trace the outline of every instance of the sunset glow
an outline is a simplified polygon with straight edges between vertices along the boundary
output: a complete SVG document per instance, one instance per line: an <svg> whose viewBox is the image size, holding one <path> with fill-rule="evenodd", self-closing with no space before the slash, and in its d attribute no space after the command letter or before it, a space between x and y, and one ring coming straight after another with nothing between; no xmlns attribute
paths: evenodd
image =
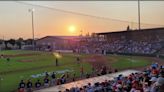
<svg viewBox="0 0 164 92"><path fill-rule="evenodd" d="M71 33L75 33L76 29L74 25L70 25L72 26L69 26L69 32Z"/></svg>
<svg viewBox="0 0 164 92"><path fill-rule="evenodd" d="M7 1L5 2L1 2L0 5L3 8L0 8L0 19L4 22L0 22L0 39L6 39L24 37L22 38L28 39L32 37L32 30L31 26L32 26L31 20L32 20L31 12L29 12L29 9L35 9L35 11L33 11L35 38L40 38L45 36L54 35L73 36L81 34L80 30L83 30L83 34L89 33L110 32L126 30L127 26L129 25L131 29L137 29L138 27L138 20L137 1L103 1L99 2L87 1L88 2L80 1L71 1L73 2L67 1L62 2L50 1L37 1L39 2L27 1L22 3L12 2ZM164 21L163 22L164 11L163 13L164 7L164 2L162 1L149 1L151 2L142 1L141 4L141 12L141 28L148 28L163 27ZM37 7L39 6L34 7L33 5L38 5L44 7ZM52 8L53 9L49 9L48 7ZM55 9L59 9L59 11L57 10Z"/></svg>

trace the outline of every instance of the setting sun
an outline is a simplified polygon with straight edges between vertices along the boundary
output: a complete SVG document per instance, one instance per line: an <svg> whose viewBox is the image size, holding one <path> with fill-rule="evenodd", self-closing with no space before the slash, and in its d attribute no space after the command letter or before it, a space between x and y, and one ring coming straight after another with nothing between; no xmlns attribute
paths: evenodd
<svg viewBox="0 0 164 92"><path fill-rule="evenodd" d="M71 25L73 26L69 26L69 31L70 33L74 33L76 29L75 26Z"/></svg>

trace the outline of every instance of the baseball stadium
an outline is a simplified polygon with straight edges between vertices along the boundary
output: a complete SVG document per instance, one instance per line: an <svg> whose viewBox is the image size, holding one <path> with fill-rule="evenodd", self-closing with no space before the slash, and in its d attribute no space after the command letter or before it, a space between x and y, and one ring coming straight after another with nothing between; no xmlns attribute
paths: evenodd
<svg viewBox="0 0 164 92"><path fill-rule="evenodd" d="M10 7L18 7L18 9L14 9L15 12L30 8L28 18L30 15L32 20L28 19L30 23L25 24L19 24L21 27L16 28L14 24L8 28L3 29L3 27L0 28L5 31L0 32L5 34L5 32L12 34L11 37L7 37L0 38L0 92L164 92L164 26L160 25L139 23L135 23L96 16L89 15L81 13L62 10L46 6L46 2L33 3L33 1L3 2L0 1L0 6L5 7L4 5L14 5ZM57 31L57 35L45 30L45 29L54 30L53 19L57 23L55 27L58 31L58 23L63 22L66 17L73 20L74 17L84 20L84 21L77 22L77 25L70 25L67 29L70 31L61 33ZM86 31L76 26L84 22L89 28L85 26L87 30L93 31L92 34L89 34L90 31ZM11 32L7 31L10 27L14 30L23 29L27 28L27 35L26 30L17 33L17 31ZM31 30L28 25L28 24L32 26L32 40L28 34L28 30ZM65 4L56 1L47 1L50 6L53 3ZM23 23L22 17L16 22ZM8 12L7 16L14 16L13 20L15 19L15 15L11 15ZM10 8L3 8L7 11L11 12ZM48 19L53 16L58 16L58 18ZM40 30L40 36L37 35L37 30ZM35 12L31 7L36 8ZM21 14L17 16L24 16L26 15ZM101 4L105 7L105 2ZM2 13L5 10L1 9ZM80 31L76 33L77 30L81 30ZM69 33L71 35L64 35ZM59 17L62 21L58 20ZM138 0L138 4L141 2ZM5 20L9 23L9 20ZM20 35L20 38L16 38Z"/></svg>

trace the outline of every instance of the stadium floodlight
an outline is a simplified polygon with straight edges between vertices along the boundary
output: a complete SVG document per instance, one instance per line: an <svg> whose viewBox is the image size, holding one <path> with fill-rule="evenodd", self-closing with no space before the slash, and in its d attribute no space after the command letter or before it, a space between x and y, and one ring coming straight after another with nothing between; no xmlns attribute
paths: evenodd
<svg viewBox="0 0 164 92"><path fill-rule="evenodd" d="M140 24L140 0L138 0L138 30L140 30L141 29Z"/></svg>
<svg viewBox="0 0 164 92"><path fill-rule="evenodd" d="M34 13L35 9L33 8L31 9L29 9L30 14L31 12L32 22L32 33L33 43L32 41L33 51L35 49L35 45L34 40L35 40L34 35Z"/></svg>

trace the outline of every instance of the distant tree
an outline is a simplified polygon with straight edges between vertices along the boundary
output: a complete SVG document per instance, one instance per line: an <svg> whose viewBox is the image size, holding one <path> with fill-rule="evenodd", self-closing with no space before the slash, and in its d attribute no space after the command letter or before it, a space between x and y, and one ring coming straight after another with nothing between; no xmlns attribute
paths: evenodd
<svg viewBox="0 0 164 92"><path fill-rule="evenodd" d="M92 37L96 37L96 33L92 33L91 36Z"/></svg>
<svg viewBox="0 0 164 92"><path fill-rule="evenodd" d="M32 45L33 39L28 39L24 41L26 45Z"/></svg>
<svg viewBox="0 0 164 92"><path fill-rule="evenodd" d="M7 41L7 42L13 46L17 43L16 42L15 39L11 39Z"/></svg>
<svg viewBox="0 0 164 92"><path fill-rule="evenodd" d="M0 45L3 44L3 40L0 39Z"/></svg>
<svg viewBox="0 0 164 92"><path fill-rule="evenodd" d="M4 40L5 48L5 49L9 49L7 43L8 45L8 40L6 40L5 42Z"/></svg>
<svg viewBox="0 0 164 92"><path fill-rule="evenodd" d="M23 38L20 38L16 40L16 44L17 44L20 50L22 47L22 42L24 41Z"/></svg>
<svg viewBox="0 0 164 92"><path fill-rule="evenodd" d="M86 32L86 37L89 37L90 36L89 31L87 34Z"/></svg>

